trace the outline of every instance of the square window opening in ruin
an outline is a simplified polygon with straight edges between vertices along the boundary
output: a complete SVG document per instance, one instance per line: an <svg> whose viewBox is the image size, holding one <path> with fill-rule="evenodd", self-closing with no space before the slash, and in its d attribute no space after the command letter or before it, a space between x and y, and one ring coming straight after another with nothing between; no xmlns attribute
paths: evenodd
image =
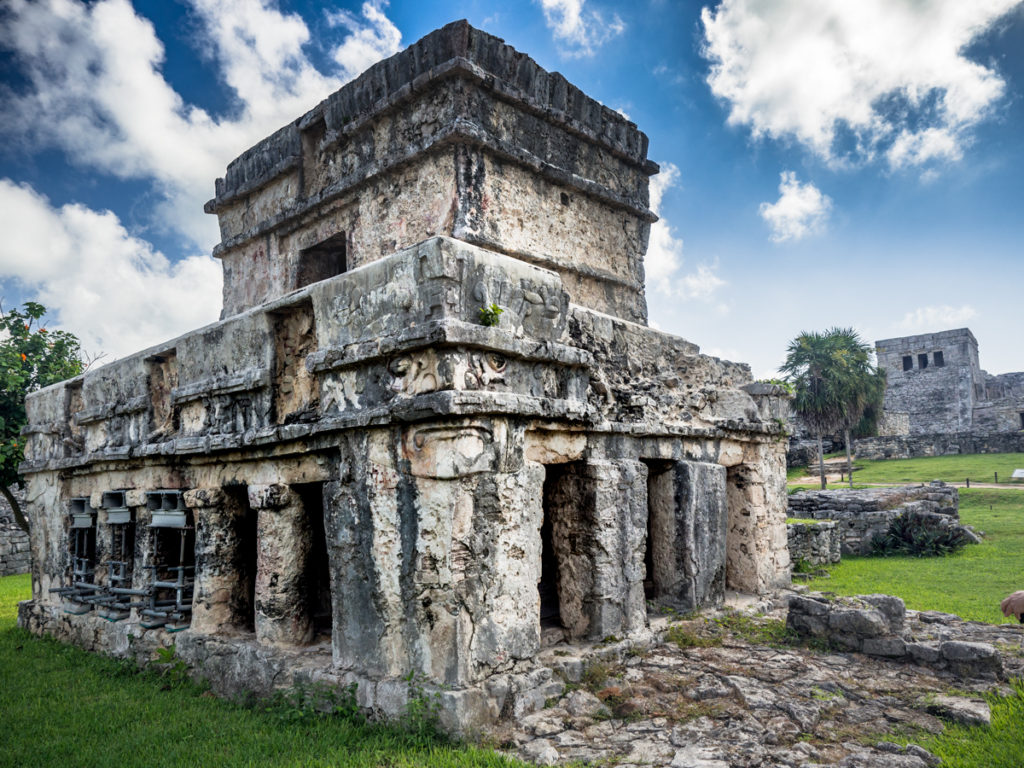
<svg viewBox="0 0 1024 768"><path fill-rule="evenodd" d="M928 357L927 353L921 353L917 355L918 359L918 367L922 370L928 368Z"/></svg>
<svg viewBox="0 0 1024 768"><path fill-rule="evenodd" d="M1019 414L1020 420L1020 427L1023 431L1024 429L1024 412L1020 412Z"/></svg>
<svg viewBox="0 0 1024 768"><path fill-rule="evenodd" d="M590 482L585 476L583 462L571 462L562 464L546 465L542 496L542 522L540 530L541 548L540 578L538 582L539 609L538 620L542 646L552 645L585 631L588 620L583 614L584 604L590 597L590 588L582 581L590 574L588 544L587 517L584 511L587 501L585 484Z"/></svg>
<svg viewBox="0 0 1024 768"><path fill-rule="evenodd" d="M944 355L942 351L935 351L933 354L933 361L935 367L944 367Z"/></svg>
<svg viewBox="0 0 1024 768"><path fill-rule="evenodd" d="M300 251L296 271L295 288L297 289L342 274L347 271L347 244L345 232L340 232L313 246Z"/></svg>
<svg viewBox="0 0 1024 768"><path fill-rule="evenodd" d="M310 532L310 549L305 569L307 610L314 628L315 635L326 635L330 638L333 621L333 606L331 584L331 571L326 538L323 483L306 483L291 486L299 497L306 516Z"/></svg>
<svg viewBox="0 0 1024 768"><path fill-rule="evenodd" d="M306 368L306 358L317 349L317 343L314 312L311 302L304 302L271 315L274 335L273 402L274 419L276 424L284 424L309 421L316 419L319 403L319 389L317 377Z"/></svg>
<svg viewBox="0 0 1024 768"><path fill-rule="evenodd" d="M147 494L147 506L150 512L152 535L151 539L150 578L148 586L149 602L141 609L142 626L146 628L162 627L172 632L187 628L191 621L195 574L195 529L191 509L186 508L181 491L153 491Z"/></svg>
<svg viewBox="0 0 1024 768"><path fill-rule="evenodd" d="M902 361L903 371L908 371L913 369L913 359L911 355L903 356Z"/></svg>
<svg viewBox="0 0 1024 768"><path fill-rule="evenodd" d="M647 490L648 494L647 527L646 534L644 592L646 600L656 600L669 594L673 580L675 555L673 544L675 537L676 500L674 483L673 462L660 460L642 460L648 470Z"/></svg>
<svg viewBox="0 0 1024 768"><path fill-rule="evenodd" d="M255 602L258 555L258 513L250 506L247 486L243 484L224 486L225 503L229 507L232 529L227 536L235 543L229 554L230 562L223 564L235 576L228 602L232 625L240 631L255 632Z"/></svg>

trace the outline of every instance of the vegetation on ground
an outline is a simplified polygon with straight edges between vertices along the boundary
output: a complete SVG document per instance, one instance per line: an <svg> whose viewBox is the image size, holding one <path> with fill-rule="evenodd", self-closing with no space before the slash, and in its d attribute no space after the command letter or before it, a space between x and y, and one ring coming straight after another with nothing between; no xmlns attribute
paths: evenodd
<svg viewBox="0 0 1024 768"><path fill-rule="evenodd" d="M404 726L363 723L346 692L333 699L314 689L286 693L262 702L233 702L213 697L181 672L171 653L157 671L139 671L133 664L97 655L44 638L36 638L14 626L17 601L30 597L29 576L0 577L0 712L4 713L4 727L0 732L0 766L242 766L355 766L400 768L414 766L508 768L516 763L494 752L448 742L416 714L429 716L434 707L429 700L415 701ZM326 700L334 714L319 711Z"/></svg>
<svg viewBox="0 0 1024 768"><path fill-rule="evenodd" d="M884 533L875 536L871 542L871 555L875 557L907 556L920 557L946 556L959 551L967 545L968 539L964 530L957 527L941 527L931 524L921 516L912 512L905 512L890 521L888 528Z"/></svg>
<svg viewBox="0 0 1024 768"><path fill-rule="evenodd" d="M991 725L987 727L949 724L941 735L916 737L913 741L940 757L944 768L1007 768L1024 765L1024 747L1020 736L1024 728L1024 681L1018 680L1009 681L1016 693L1012 696L1002 697L992 694L986 695L991 711Z"/></svg>
<svg viewBox="0 0 1024 768"><path fill-rule="evenodd" d="M998 484L1024 489L1024 480L1012 480L1012 474L1015 469L1024 469L1024 453L1006 453L1002 454L970 454L908 459L870 460L859 459L854 462L856 483L864 487L880 484L928 483L936 479L949 483L963 483L968 479L974 484L994 484L998 475ZM787 469L787 481L806 485L817 483L818 479L815 474L817 467L793 467ZM846 484L829 483L829 488L844 488Z"/></svg>
<svg viewBox="0 0 1024 768"><path fill-rule="evenodd" d="M997 489L961 489L960 494L960 520L985 534L984 540L948 557L927 559L910 556L878 557L844 557L840 563L830 567L830 578L809 582L810 589L831 591L844 595L875 593L893 594L903 598L909 608L920 610L936 610L956 614L966 619L996 623L1007 622L999 610L999 601L1011 592L1024 587L1024 493Z"/></svg>
<svg viewBox="0 0 1024 768"><path fill-rule="evenodd" d="M937 480L948 482L963 482L968 478L973 483L993 483L997 472L1000 484L1014 485L1011 476L1015 469L1024 468L1024 453L1004 453L1000 454L969 454L894 460L858 460L854 465L859 468L854 474L858 483L893 483L926 482ZM1024 481L1017 480L1015 484L1024 488Z"/></svg>

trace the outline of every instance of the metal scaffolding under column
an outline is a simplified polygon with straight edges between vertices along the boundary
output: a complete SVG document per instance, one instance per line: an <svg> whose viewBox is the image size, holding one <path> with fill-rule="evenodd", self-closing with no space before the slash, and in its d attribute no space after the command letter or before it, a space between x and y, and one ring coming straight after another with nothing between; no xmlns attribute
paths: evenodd
<svg viewBox="0 0 1024 768"><path fill-rule="evenodd" d="M147 504L152 516L152 562L146 567L152 571L148 605L141 610L142 626L148 628L162 627L169 631L178 631L189 626L191 619L195 572L195 531L191 518L192 512L185 506L182 492L177 490L162 490L147 493Z"/></svg>
<svg viewBox="0 0 1024 768"><path fill-rule="evenodd" d="M118 621L128 618L132 607L143 608L148 602L132 601L133 597L148 597L149 589L132 589L132 582L135 554L135 524L132 511L126 505L124 490L104 492L101 505L106 510L106 521L110 535L109 559L104 563L107 567L107 582L96 600L98 615L110 621Z"/></svg>
<svg viewBox="0 0 1024 768"><path fill-rule="evenodd" d="M99 588L95 582L96 554L96 510L92 507L87 497L71 498L69 510L69 548L70 564L66 586L49 589L51 593L59 594L68 600L64 607L65 612L75 614L83 614L91 611L96 600Z"/></svg>

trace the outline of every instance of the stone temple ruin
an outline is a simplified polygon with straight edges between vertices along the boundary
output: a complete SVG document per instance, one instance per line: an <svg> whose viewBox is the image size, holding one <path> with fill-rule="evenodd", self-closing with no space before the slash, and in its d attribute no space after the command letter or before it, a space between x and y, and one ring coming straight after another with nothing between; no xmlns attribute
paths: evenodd
<svg viewBox="0 0 1024 768"><path fill-rule="evenodd" d="M634 125L497 39L460 22L444 27L374 67L231 163L206 208L220 220L225 306L221 321L29 396L25 474L32 529L33 595L20 609L20 625L99 651L144 661L168 644L218 691L267 690L305 680L357 686L360 705L385 713L401 711L409 678L439 690L446 724L466 728L533 705L543 644L646 637L649 604L686 609L721 602L726 589L760 593L788 582L782 394L752 380L748 366L701 355L696 345L647 327L643 261L650 226L647 139ZM492 326L479 310L495 304L503 311Z"/></svg>
<svg viewBox="0 0 1024 768"><path fill-rule="evenodd" d="M883 417L879 425L878 437L858 441L858 455L867 458L892 458L965 453L1024 452L1024 372L991 375L981 368L977 341L969 328L875 341L878 364L888 374Z"/></svg>

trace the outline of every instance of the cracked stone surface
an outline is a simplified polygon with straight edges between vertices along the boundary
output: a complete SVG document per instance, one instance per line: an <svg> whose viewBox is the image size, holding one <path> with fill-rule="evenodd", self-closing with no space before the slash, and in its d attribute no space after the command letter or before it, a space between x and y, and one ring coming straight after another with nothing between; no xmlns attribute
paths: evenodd
<svg viewBox="0 0 1024 768"><path fill-rule="evenodd" d="M990 721L989 706L980 694L989 691L1011 694L1005 683L965 679L912 664L874 659L862 654L815 650L797 645L770 646L748 641L737 631L722 631L711 617L671 623L672 632L721 644L687 648L666 641L647 650L583 673L583 682L569 683L569 692L542 709L495 733L513 754L534 762L566 764L581 761L606 761L621 766L648 765L681 768L815 768L827 766L850 768L924 768L939 764L939 759L917 744L895 744L895 732L924 735L941 733L948 723L984 724ZM1016 677L1024 673L1024 627L964 622L955 616L907 611L907 630L961 642L985 642L1002 648L1005 667ZM752 626L778 627L785 613L778 610L741 622L747 636Z"/></svg>

